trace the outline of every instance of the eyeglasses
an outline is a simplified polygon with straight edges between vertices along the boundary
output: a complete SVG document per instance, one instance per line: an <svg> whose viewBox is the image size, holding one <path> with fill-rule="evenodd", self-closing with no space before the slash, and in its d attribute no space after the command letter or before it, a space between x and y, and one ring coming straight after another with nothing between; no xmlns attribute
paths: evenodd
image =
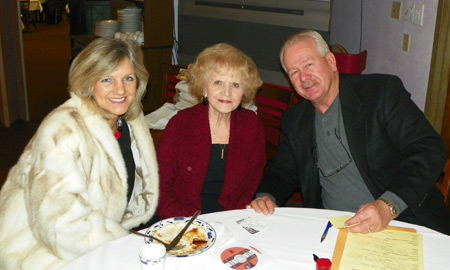
<svg viewBox="0 0 450 270"><path fill-rule="evenodd" d="M337 168L330 170L326 173L324 173L319 164L318 157L317 145L314 145L313 152L313 157L315 160L315 164L317 168L324 177L328 177L333 175L339 172L349 165L352 161L352 159L348 151L345 147L340 136L338 134L336 129L334 129L335 135L338 140L346 153L348 158L348 161L339 165Z"/></svg>

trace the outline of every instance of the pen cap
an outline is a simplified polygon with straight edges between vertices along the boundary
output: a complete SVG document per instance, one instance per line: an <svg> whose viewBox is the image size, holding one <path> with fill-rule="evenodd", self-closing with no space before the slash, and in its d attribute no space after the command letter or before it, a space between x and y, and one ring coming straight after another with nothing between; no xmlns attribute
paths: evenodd
<svg viewBox="0 0 450 270"><path fill-rule="evenodd" d="M316 261L316 270L330 270L331 268L332 263L329 259L323 258L321 258Z"/></svg>

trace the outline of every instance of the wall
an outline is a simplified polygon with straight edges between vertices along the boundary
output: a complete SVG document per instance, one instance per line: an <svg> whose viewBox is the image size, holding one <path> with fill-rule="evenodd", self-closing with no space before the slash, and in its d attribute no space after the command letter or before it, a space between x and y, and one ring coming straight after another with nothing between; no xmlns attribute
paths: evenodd
<svg viewBox="0 0 450 270"><path fill-rule="evenodd" d="M392 0L333 0L330 22L330 43L343 45L351 53L357 53L363 50L368 50L367 68L363 73L385 73L398 75L402 80L406 88L412 95L413 100L421 110L424 110L426 98L431 60L438 2L440 0L399 0L403 5L408 3L419 4L424 4L423 26L415 25L402 19L398 20L391 17ZM406 52L402 51L403 33L411 34L410 51Z"/></svg>
<svg viewBox="0 0 450 270"><path fill-rule="evenodd" d="M179 0L179 18L178 63L186 65L194 61L196 55L205 48L219 42L227 42L239 48L251 57L255 62L259 69L262 79L267 82L284 85L290 85L281 68L278 55L280 47L286 38L302 29L313 29L319 31L329 41L330 0L211 0L207 1Z"/></svg>

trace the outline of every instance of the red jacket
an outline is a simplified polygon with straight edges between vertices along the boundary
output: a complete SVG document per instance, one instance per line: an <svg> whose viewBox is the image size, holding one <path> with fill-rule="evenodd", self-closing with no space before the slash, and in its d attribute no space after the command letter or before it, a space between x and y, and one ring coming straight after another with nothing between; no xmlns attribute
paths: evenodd
<svg viewBox="0 0 450 270"><path fill-rule="evenodd" d="M181 111L170 120L165 130L157 150L160 178L160 197L156 215L162 219L180 216L191 216L196 210L201 209L201 193L210 162L211 138L208 114L209 106L199 105ZM231 117L230 134L224 184L219 200L220 204L227 210L244 208L246 204L250 203L261 180L266 160L265 151L265 138L263 125L255 113L244 108L233 111Z"/></svg>

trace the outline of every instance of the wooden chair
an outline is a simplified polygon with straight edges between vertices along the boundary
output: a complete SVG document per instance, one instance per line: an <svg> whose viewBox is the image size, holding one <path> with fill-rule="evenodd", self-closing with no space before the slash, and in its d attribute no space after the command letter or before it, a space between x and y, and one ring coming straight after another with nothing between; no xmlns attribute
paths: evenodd
<svg viewBox="0 0 450 270"><path fill-rule="evenodd" d="M257 113L264 126L266 139L266 156L267 160L271 159L276 153L281 136L281 117L286 110L300 101L300 98L292 88L266 83L263 84L256 98L255 103L257 107ZM298 191L293 193L290 199L286 202L284 206L293 207L301 207L303 204L302 193Z"/></svg>
<svg viewBox="0 0 450 270"><path fill-rule="evenodd" d="M161 67L161 71L163 75L162 77L163 81L162 86L163 84L163 90L165 93L163 102L167 102L174 103L174 99L176 95L176 90L175 86L180 80L175 77L179 74L179 73L182 67L180 66L176 66L164 63L162 63L160 67Z"/></svg>
<svg viewBox="0 0 450 270"><path fill-rule="evenodd" d="M68 0L56 0L56 3L54 11L54 22L55 26L61 20L58 18L62 17L62 14L66 13L66 5L68 4Z"/></svg>
<svg viewBox="0 0 450 270"><path fill-rule="evenodd" d="M46 16L49 23L54 23L52 24L57 25L62 19L62 14L66 14L66 5L68 4L68 0L47 0L47 11Z"/></svg>
<svg viewBox="0 0 450 270"><path fill-rule="evenodd" d="M29 23L31 23L37 32L36 19L36 12L30 10L30 0L20 0L20 9L22 17L23 22L25 26L25 31L30 33L29 30Z"/></svg>
<svg viewBox="0 0 450 270"><path fill-rule="evenodd" d="M436 184L437 188L440 190L444 197L444 202L446 206L450 209L450 183L450 159L447 159L447 161L443 170L441 177L437 183Z"/></svg>
<svg viewBox="0 0 450 270"><path fill-rule="evenodd" d="M176 78L180 71L182 67L180 66L176 66L164 63L163 62L160 66L163 81L161 85L163 86L162 90L164 91L163 100L160 101L163 103L167 102L171 103L175 103L174 99L176 95L176 90L175 86L180 80ZM160 130L150 129L150 130L154 143L156 149L162 136L165 130Z"/></svg>
<svg viewBox="0 0 450 270"><path fill-rule="evenodd" d="M263 84L255 99L255 104L257 107L257 113L263 124L265 129L266 143L266 149L267 159L271 158L275 155L281 134L281 118L283 114L288 108L294 104L296 99L298 100L295 93L291 88L267 83L263 83Z"/></svg>

